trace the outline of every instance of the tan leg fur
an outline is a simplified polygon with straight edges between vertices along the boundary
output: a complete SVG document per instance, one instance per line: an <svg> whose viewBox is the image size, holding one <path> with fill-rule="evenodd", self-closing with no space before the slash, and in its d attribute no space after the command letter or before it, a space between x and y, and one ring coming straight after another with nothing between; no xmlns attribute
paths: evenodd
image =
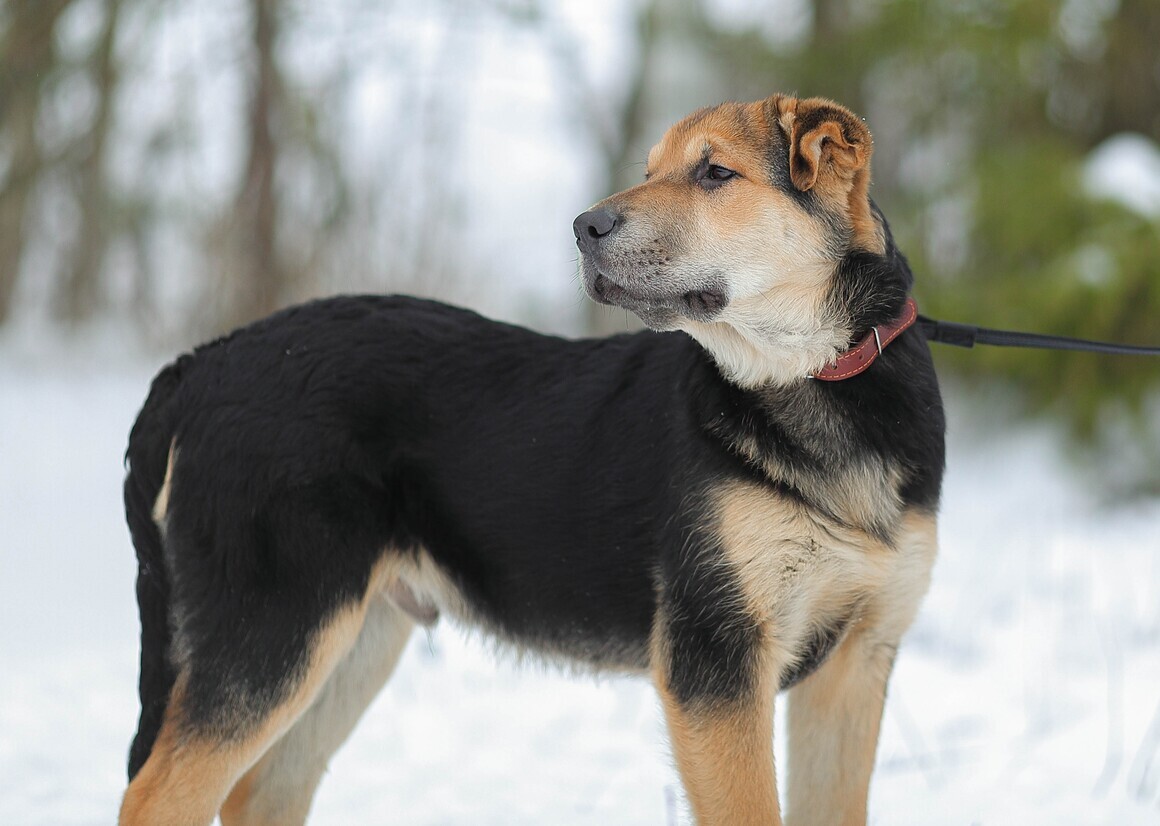
<svg viewBox="0 0 1160 826"><path fill-rule="evenodd" d="M148 759L131 783L123 799L119 821L122 826L201 826L211 823L235 784L279 737L283 735L312 703L339 661L345 656L359 634L368 607L364 602L336 614L318 634L311 653L311 662L306 675L287 700L268 714L248 736L234 741L220 741L184 731L181 699L183 678L179 676L156 743Z"/></svg>
<svg viewBox="0 0 1160 826"><path fill-rule="evenodd" d="M383 595L372 601L356 644L336 668L312 706L236 785L222 808L221 817L224 826L289 826L305 823L315 793L331 757L347 738L396 665L413 628L411 619Z"/></svg>
<svg viewBox="0 0 1160 826"><path fill-rule="evenodd" d="M748 826L781 824L772 747L773 723L773 693L724 707L702 710L686 709L658 682L673 751L689 803L699 826Z"/></svg>
<svg viewBox="0 0 1160 826"><path fill-rule="evenodd" d="M790 690L787 727L789 744L787 822L796 826L852 826L866 824L869 785L874 762L887 683L898 642L912 621L928 582L937 542L934 517L914 514L906 517L897 550L897 564L889 583L875 596L840 645L818 671Z"/></svg>

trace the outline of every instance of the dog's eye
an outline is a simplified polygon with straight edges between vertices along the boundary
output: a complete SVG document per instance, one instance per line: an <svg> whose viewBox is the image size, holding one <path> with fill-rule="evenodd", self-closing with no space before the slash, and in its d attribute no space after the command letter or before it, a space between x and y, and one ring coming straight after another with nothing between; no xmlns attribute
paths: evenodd
<svg viewBox="0 0 1160 826"><path fill-rule="evenodd" d="M716 187L733 178L739 175L735 171L719 165L712 164L707 166L700 180L701 184L706 187Z"/></svg>

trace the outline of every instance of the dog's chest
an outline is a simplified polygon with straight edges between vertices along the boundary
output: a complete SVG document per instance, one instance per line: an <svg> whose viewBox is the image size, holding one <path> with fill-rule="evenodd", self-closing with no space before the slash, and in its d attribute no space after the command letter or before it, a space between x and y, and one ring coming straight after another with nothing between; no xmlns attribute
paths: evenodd
<svg viewBox="0 0 1160 826"><path fill-rule="evenodd" d="M726 565L737 580L748 607L760 621L772 621L783 627L808 622L814 624L836 624L856 611L859 604L888 579L893 550L871 531L844 525L800 500L779 494L767 486L739 483L724 488L717 497L715 534Z"/></svg>

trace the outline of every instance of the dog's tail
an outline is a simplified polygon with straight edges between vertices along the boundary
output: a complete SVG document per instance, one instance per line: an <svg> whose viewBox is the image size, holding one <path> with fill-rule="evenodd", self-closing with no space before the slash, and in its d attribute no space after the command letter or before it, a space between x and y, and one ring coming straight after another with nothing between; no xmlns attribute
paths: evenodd
<svg viewBox="0 0 1160 826"><path fill-rule="evenodd" d="M170 600L170 581L164 557L160 530L153 520L153 506L164 481L173 433L173 396L189 357L184 356L161 371L153 380L148 397L131 430L126 454L127 472L123 488L127 520L138 561L136 590L141 624L141 645L139 691L141 709L137 732L130 748L128 774L131 781L148 758L157 736L175 679L171 655Z"/></svg>

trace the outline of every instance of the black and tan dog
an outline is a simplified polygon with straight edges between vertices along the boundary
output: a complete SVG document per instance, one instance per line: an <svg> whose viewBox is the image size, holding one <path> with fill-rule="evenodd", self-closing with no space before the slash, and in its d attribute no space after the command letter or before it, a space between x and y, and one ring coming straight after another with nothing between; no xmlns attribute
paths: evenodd
<svg viewBox="0 0 1160 826"><path fill-rule="evenodd" d="M935 521L943 464L943 410L926 343L912 328L911 273L868 193L871 136L860 120L830 101L777 97L700 111L673 127L650 153L645 182L600 203L574 223L584 283L591 297L636 312L653 331L598 340L569 341L535 334L439 304L406 298L343 297L292 308L182 356L158 375L130 436L125 505L140 563L137 587L142 621L141 714L121 816L123 824L175 824L303 822L326 764L388 677L414 625L448 615L531 652L605 669L650 673L662 699L677 765L699 824L780 823L772 750L773 697L788 688L788 814L796 824L862 824L888 676L895 652L927 586L936 544Z"/></svg>

